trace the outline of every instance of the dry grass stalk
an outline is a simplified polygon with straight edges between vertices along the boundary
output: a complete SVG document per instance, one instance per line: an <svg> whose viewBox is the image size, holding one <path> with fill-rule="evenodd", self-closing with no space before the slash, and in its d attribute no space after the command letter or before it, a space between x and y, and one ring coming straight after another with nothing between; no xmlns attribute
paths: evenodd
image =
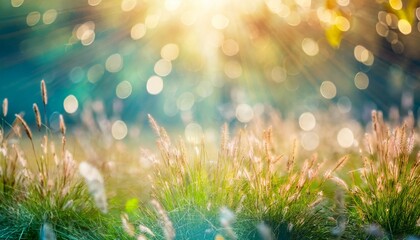
<svg viewBox="0 0 420 240"><path fill-rule="evenodd" d="M342 167L344 164L349 158L349 156L347 155L343 157L339 159L339 160L333 169L329 170L326 171L324 175L324 178L322 183L323 183L327 180L332 178L332 173L333 173Z"/></svg>
<svg viewBox="0 0 420 240"><path fill-rule="evenodd" d="M48 137L49 136L45 135L44 134L43 139L41 144L42 152L45 155L47 155L48 151Z"/></svg>
<svg viewBox="0 0 420 240"><path fill-rule="evenodd" d="M26 134L31 141L33 140L33 137L32 132L29 127L25 120L24 121L23 117L18 114L15 114L16 119L21 123L24 129Z"/></svg>
<svg viewBox="0 0 420 240"><path fill-rule="evenodd" d="M228 148L229 136L229 131L227 123L224 123L222 129L221 134L220 147L220 151L224 153L225 152L226 152Z"/></svg>
<svg viewBox="0 0 420 240"><path fill-rule="evenodd" d="M287 165L287 172L289 173L293 170L295 161L296 154L297 148L296 144L296 140L295 139L293 143L292 150L288 158Z"/></svg>
<svg viewBox="0 0 420 240"><path fill-rule="evenodd" d="M138 226L139 230L143 233L146 233L151 236L154 237L155 237L155 235L150 228L147 227L141 224Z"/></svg>
<svg viewBox="0 0 420 240"><path fill-rule="evenodd" d="M3 113L3 116L6 117L8 112L8 100L6 97L3 101L2 109Z"/></svg>
<svg viewBox="0 0 420 240"><path fill-rule="evenodd" d="M63 135L61 139L62 147L62 151L64 154L65 150L66 144L67 141L65 136Z"/></svg>
<svg viewBox="0 0 420 240"><path fill-rule="evenodd" d="M159 138L157 142L158 146L163 154L167 155L166 156L165 158L168 159L170 155L171 155L173 151L171 149L171 141L165 129L159 126L153 117L149 114L148 117L150 124L155 132L156 134Z"/></svg>
<svg viewBox="0 0 420 240"><path fill-rule="evenodd" d="M329 178L334 182L336 183L344 189L344 190L349 191L349 187L348 186L344 180L336 176Z"/></svg>
<svg viewBox="0 0 420 240"><path fill-rule="evenodd" d="M334 172L341 168L344 164L349 158L349 157L347 154L346 156L342 157L338 162L336 166L332 169L332 172Z"/></svg>
<svg viewBox="0 0 420 240"><path fill-rule="evenodd" d="M61 184L62 182L63 186L65 186L71 182L69 181L73 178L76 171L77 167L76 161L74 160L73 156L70 152L66 150L64 154L64 158L62 162L62 169L63 171Z"/></svg>
<svg viewBox="0 0 420 240"><path fill-rule="evenodd" d="M12 126L12 130L14 131L10 131L8 135L6 136L6 140L7 139L14 134L19 138L22 138L22 128L18 121L16 120L15 120L13 125Z"/></svg>
<svg viewBox="0 0 420 240"><path fill-rule="evenodd" d="M61 113L59 116L59 127L61 132L63 136L66 134L66 127L63 116Z"/></svg>
<svg viewBox="0 0 420 240"><path fill-rule="evenodd" d="M44 106L46 106L48 102L47 91L46 85L44 80L41 80L41 93L42 99Z"/></svg>
<svg viewBox="0 0 420 240"><path fill-rule="evenodd" d="M317 196L318 196L314 201L309 204L308 203L308 207L312 209L313 208L314 208L324 200L324 196L322 191L318 192Z"/></svg>
<svg viewBox="0 0 420 240"><path fill-rule="evenodd" d="M155 131L156 135L158 135L158 137L161 137L161 128L157 123L153 117L149 114L148 113L148 118L153 130Z"/></svg>
<svg viewBox="0 0 420 240"><path fill-rule="evenodd" d="M36 123L38 130L40 130L42 125L41 117L39 109L36 103L33 104L33 109L35 116Z"/></svg>
<svg viewBox="0 0 420 240"><path fill-rule="evenodd" d="M272 129L271 127L267 130L263 131L263 138L264 152L267 157L271 160L271 155L273 146L272 145L272 140L273 142L272 135Z"/></svg>

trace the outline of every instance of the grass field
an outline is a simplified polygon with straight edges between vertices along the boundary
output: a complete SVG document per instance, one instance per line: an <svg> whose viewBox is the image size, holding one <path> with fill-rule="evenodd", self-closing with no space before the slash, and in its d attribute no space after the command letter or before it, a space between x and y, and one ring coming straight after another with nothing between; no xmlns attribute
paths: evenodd
<svg viewBox="0 0 420 240"><path fill-rule="evenodd" d="M344 149L339 147L331 133L336 131L334 123L326 120L321 131L323 141L316 152L303 150L297 138L299 132L293 120L280 118L274 113L247 126L231 129L222 125L217 145L201 137L192 140L180 138L176 141L149 115L149 122L156 135L156 148L151 150L141 149L126 142L113 140L106 125L93 116L80 122L78 126L67 129L63 117L60 118L60 132L52 134L44 117L48 101L45 83L42 83L41 92L44 107L33 106L36 122L28 125L23 115L15 115L15 120L10 123L3 120L7 114L8 102L4 100L2 127L0 131L0 239L223 239L420 239L420 157L418 141L418 130L411 115L392 126L385 122L380 112L373 111L371 122L358 142L358 146Z"/></svg>

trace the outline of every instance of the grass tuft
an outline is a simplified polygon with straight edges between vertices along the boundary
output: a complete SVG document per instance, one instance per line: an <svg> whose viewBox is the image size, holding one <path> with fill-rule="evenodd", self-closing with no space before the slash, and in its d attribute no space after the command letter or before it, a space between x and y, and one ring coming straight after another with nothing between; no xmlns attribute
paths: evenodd
<svg viewBox="0 0 420 240"><path fill-rule="evenodd" d="M363 154L364 167L358 171L353 173L353 184L351 190L351 195L354 205L352 209L354 213L366 227L366 231L371 235L382 235L387 236L391 239L397 239L408 234L420 234L420 229L416 224L420 215L420 153L413 153L414 145L414 134L413 129L409 128L405 123L400 127L392 129L383 122L382 113L373 111L372 116L373 132L366 135L367 154Z"/></svg>

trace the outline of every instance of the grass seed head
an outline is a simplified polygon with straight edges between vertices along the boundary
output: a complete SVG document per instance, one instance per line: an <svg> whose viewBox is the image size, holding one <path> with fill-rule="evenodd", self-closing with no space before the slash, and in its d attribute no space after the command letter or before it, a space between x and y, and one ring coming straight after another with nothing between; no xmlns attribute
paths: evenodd
<svg viewBox="0 0 420 240"><path fill-rule="evenodd" d="M59 116L59 124L60 130L63 136L66 134L66 127L63 116L61 113Z"/></svg>
<svg viewBox="0 0 420 240"><path fill-rule="evenodd" d="M227 123L225 123L222 128L221 135L221 147L220 145L221 152L226 152L228 147L229 137L229 131Z"/></svg>
<svg viewBox="0 0 420 240"><path fill-rule="evenodd" d="M386 235L386 234L385 230L378 224L374 223L372 224L368 224L370 225L365 226L365 232L369 235L379 239L383 239Z"/></svg>
<svg viewBox="0 0 420 240"><path fill-rule="evenodd" d="M41 93L42 99L44 106L46 106L48 102L47 91L46 85L44 80L41 80Z"/></svg>
<svg viewBox="0 0 420 240"><path fill-rule="evenodd" d="M30 129L28 125L24 119L23 118L23 117L18 114L15 114L16 119L21 123L25 131L25 132L30 140L32 141L33 139L32 131Z"/></svg>
<svg viewBox="0 0 420 240"><path fill-rule="evenodd" d="M135 229L134 227L129 221L128 215L124 213L124 214L121 215L121 219L124 231L130 236L133 237L135 236Z"/></svg>
<svg viewBox="0 0 420 240"><path fill-rule="evenodd" d="M3 116L6 117L8 112L8 100L6 97L3 101L2 109L3 113Z"/></svg>
<svg viewBox="0 0 420 240"><path fill-rule="evenodd" d="M141 224L138 226L138 227L141 232L144 233L145 233L153 237L155 237L155 235L150 228L147 227Z"/></svg>
<svg viewBox="0 0 420 240"><path fill-rule="evenodd" d="M33 109L35 116L36 123L38 130L40 130L42 125L40 112L38 107L36 103L33 104Z"/></svg>

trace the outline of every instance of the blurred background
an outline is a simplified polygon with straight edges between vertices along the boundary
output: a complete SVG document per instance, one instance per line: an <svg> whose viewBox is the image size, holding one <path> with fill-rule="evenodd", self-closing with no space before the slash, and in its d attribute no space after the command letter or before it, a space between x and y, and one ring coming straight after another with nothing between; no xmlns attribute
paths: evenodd
<svg viewBox="0 0 420 240"><path fill-rule="evenodd" d="M69 126L78 123L87 109L102 109L111 120L115 139L124 139L130 131L138 134L150 113L164 126L187 132L200 132L208 128L219 128L222 123L245 124L274 110L285 116L298 119L301 127L305 131L305 122L313 125L318 112L325 112L333 118L353 118L363 124L369 122L371 109L382 109L386 115L397 110L404 116L411 111L417 118L420 113L420 5L418 0L378 0L374 1L354 0L77 0L70 1L15 0L2 0L0 4L0 98L8 98L10 113L25 112L29 123L33 118L32 103L42 104L39 85L42 78L47 83L49 99L47 113L52 130L58 130L58 115L63 114ZM8 114L7 121L12 122L14 114Z"/></svg>

